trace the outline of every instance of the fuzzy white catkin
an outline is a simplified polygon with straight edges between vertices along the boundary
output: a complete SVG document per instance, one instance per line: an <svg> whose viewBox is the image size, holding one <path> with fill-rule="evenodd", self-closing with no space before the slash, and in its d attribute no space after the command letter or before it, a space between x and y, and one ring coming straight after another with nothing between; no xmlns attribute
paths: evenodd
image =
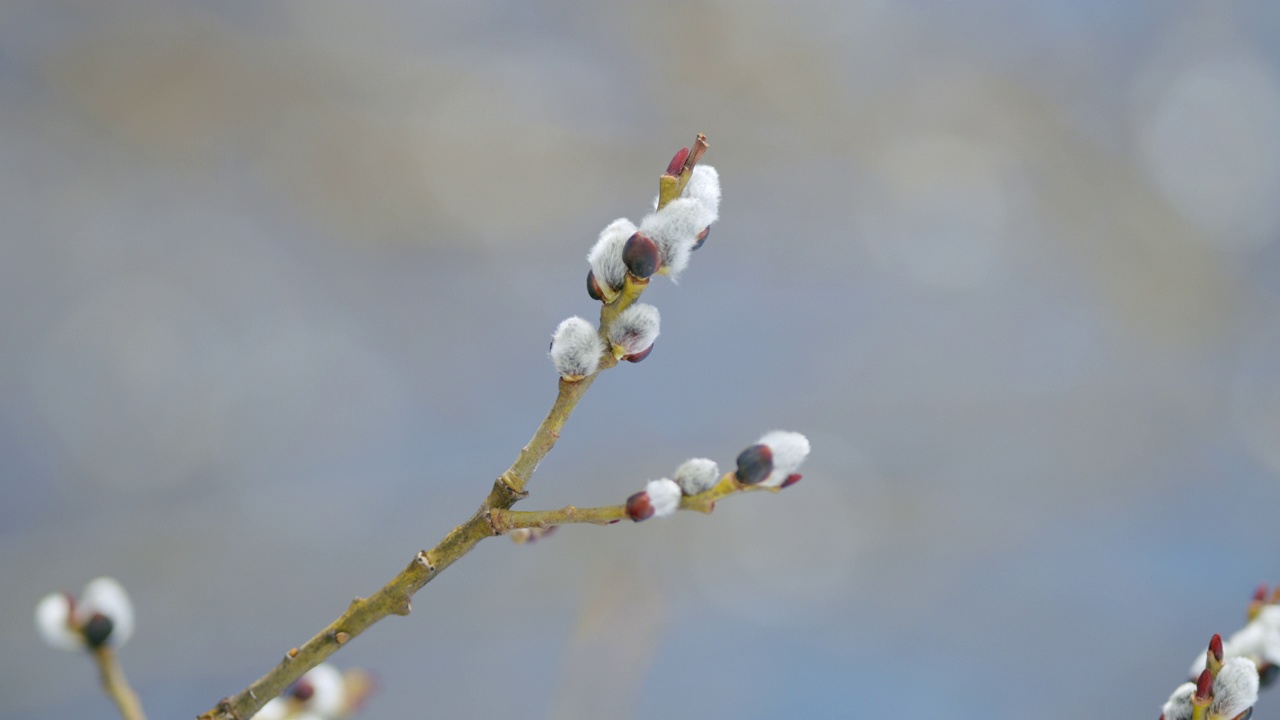
<svg viewBox="0 0 1280 720"><path fill-rule="evenodd" d="M720 476L719 466L713 461L706 458L695 458L684 461L675 472L674 480L685 495L695 495L709 489L715 485Z"/></svg>
<svg viewBox="0 0 1280 720"><path fill-rule="evenodd" d="M61 593L53 593L44 597L37 605L35 616L35 623L38 631L45 643L57 649L71 651L81 649L84 645L83 636L67 625L71 614L71 604L67 596Z"/></svg>
<svg viewBox="0 0 1280 720"><path fill-rule="evenodd" d="M281 697L275 697L270 700L253 716L252 720L284 720L288 717L291 717L291 709L287 701Z"/></svg>
<svg viewBox="0 0 1280 720"><path fill-rule="evenodd" d="M632 355L641 352L650 347L659 334L660 324L660 314L655 306L638 302L620 313L609 329L609 339L612 344L621 348L624 355Z"/></svg>
<svg viewBox="0 0 1280 720"><path fill-rule="evenodd" d="M1213 689L1213 699L1210 709L1210 717L1230 720L1254 705L1257 700L1259 685L1259 676L1253 661L1238 657L1226 661L1214 680Z"/></svg>
<svg viewBox="0 0 1280 720"><path fill-rule="evenodd" d="M112 577L100 577L88 582L80 599L80 606L77 610L77 615L82 615L85 623L94 613L100 613L112 620L112 629L109 641L115 647L123 646L131 637L134 629L134 613L132 604L123 586Z"/></svg>
<svg viewBox="0 0 1280 720"><path fill-rule="evenodd" d="M714 167L706 165L697 165L693 170L682 194L683 197L688 197L698 200L707 210L711 219L708 224L714 223L717 218L721 196L721 189L718 173Z"/></svg>
<svg viewBox="0 0 1280 720"><path fill-rule="evenodd" d="M769 447L772 454L773 471L759 484L764 487L778 487L791 475L797 471L810 452L810 444L805 436L796 432L776 430L761 437L758 443Z"/></svg>
<svg viewBox="0 0 1280 720"><path fill-rule="evenodd" d="M604 344L593 325L582 317L573 316L561 322L553 335L550 355L556 369L563 378L576 378L593 374L598 370L600 358L605 350Z"/></svg>
<svg viewBox="0 0 1280 720"><path fill-rule="evenodd" d="M1191 699L1197 686L1193 683L1185 683L1176 688L1162 708L1163 718L1167 720L1191 720L1193 712Z"/></svg>
<svg viewBox="0 0 1280 720"><path fill-rule="evenodd" d="M56 593L45 596L37 606L35 616L36 627L45 642L55 648L66 650L77 650L85 647L85 639L81 630L94 615L100 614L111 620L111 631L107 642L116 647L124 645L130 638L134 629L134 614L132 604L122 585L112 577L99 577L89 582L80 595L74 602L64 594Z"/></svg>
<svg viewBox="0 0 1280 720"><path fill-rule="evenodd" d="M679 486L674 481L665 478L648 482L645 489L649 499L655 517L666 517L672 515L678 510L682 494Z"/></svg>
<svg viewBox="0 0 1280 720"><path fill-rule="evenodd" d="M307 709L323 717L340 717L346 702L346 688L341 671L328 663L321 663L304 674L300 679L309 682L314 692L306 703Z"/></svg>
<svg viewBox="0 0 1280 720"><path fill-rule="evenodd" d="M687 267L692 249L697 241L697 236L716 216L699 200L683 196L670 202L662 209L645 217L640 223L639 231L654 241L658 248L663 268L673 279Z"/></svg>
<svg viewBox="0 0 1280 720"><path fill-rule="evenodd" d="M587 258L597 282L603 287L618 290L623 286L627 269L623 259L623 250L627 241L637 230L636 226L624 217L612 222L602 230L595 244L590 251Z"/></svg>

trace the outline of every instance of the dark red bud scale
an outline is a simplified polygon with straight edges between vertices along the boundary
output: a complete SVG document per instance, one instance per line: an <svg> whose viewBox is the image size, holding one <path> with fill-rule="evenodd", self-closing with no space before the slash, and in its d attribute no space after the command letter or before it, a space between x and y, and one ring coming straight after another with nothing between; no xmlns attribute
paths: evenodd
<svg viewBox="0 0 1280 720"><path fill-rule="evenodd" d="M626 515L636 523L649 518L654 514L654 510L652 506L647 492L641 491L629 497L626 503Z"/></svg>
<svg viewBox="0 0 1280 720"><path fill-rule="evenodd" d="M314 695L315 689L311 682L300 678L293 686L289 692L294 697L303 702L307 701Z"/></svg>
<svg viewBox="0 0 1280 720"><path fill-rule="evenodd" d="M1223 643L1220 634L1214 634L1208 646L1209 653L1221 663L1223 659Z"/></svg>
<svg viewBox="0 0 1280 720"><path fill-rule="evenodd" d="M603 300L603 294L595 277L593 270L589 270L587 277L587 288L589 296L594 300L601 301Z"/></svg>
<svg viewBox="0 0 1280 720"><path fill-rule="evenodd" d="M1214 678L1212 673L1207 667L1200 675L1196 683L1197 687L1193 699L1202 700L1206 700L1212 697L1212 687Z"/></svg>
<svg viewBox="0 0 1280 720"><path fill-rule="evenodd" d="M780 488L786 488L799 482L803 477L799 474L791 474L781 483Z"/></svg>
<svg viewBox="0 0 1280 720"><path fill-rule="evenodd" d="M667 169L666 174L673 176L678 176L682 170L690 151L688 147L684 147L676 153L670 162Z"/></svg>
<svg viewBox="0 0 1280 720"><path fill-rule="evenodd" d="M113 620L98 612L92 616L84 626L81 631L88 645L93 648L98 648L106 644L114 628Z"/></svg>
<svg viewBox="0 0 1280 720"><path fill-rule="evenodd" d="M1261 602L1266 599L1268 592L1268 587L1266 583L1260 583L1255 590L1252 598L1254 601Z"/></svg>
<svg viewBox="0 0 1280 720"><path fill-rule="evenodd" d="M737 458L737 468L735 476L739 483L749 485L761 482L773 471L772 450L766 445L758 444L750 447L741 452Z"/></svg>
<svg viewBox="0 0 1280 720"><path fill-rule="evenodd" d="M709 226L701 231L696 237L696 241L692 248L693 251L698 250L705 242L709 234Z"/></svg>
<svg viewBox="0 0 1280 720"><path fill-rule="evenodd" d="M623 254L623 260L631 274L640 279L646 279L652 276L657 270L660 263L660 256L658 248L653 240L638 232L632 235L624 245Z"/></svg>
<svg viewBox="0 0 1280 720"><path fill-rule="evenodd" d="M635 363L640 362L649 356L653 349L654 344L650 344L647 348L637 353L623 356L621 359L628 362Z"/></svg>

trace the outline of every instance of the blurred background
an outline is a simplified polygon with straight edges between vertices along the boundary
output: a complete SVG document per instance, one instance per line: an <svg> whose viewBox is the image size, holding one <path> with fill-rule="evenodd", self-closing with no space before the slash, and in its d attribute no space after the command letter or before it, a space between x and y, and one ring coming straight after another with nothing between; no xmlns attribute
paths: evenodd
<svg viewBox="0 0 1280 720"><path fill-rule="evenodd" d="M121 657L152 717L192 717L251 681L469 515L542 418L556 391L546 343L561 318L597 312L584 289L585 252L609 220L643 215L671 153L705 131L725 188L722 219L678 285L658 280L645 297L663 312L662 336L648 361L605 373L534 480L525 509L616 503L693 455L731 465L737 452L774 427L806 432L815 447L801 483L781 494L726 500L714 514L609 528L571 527L531 547L488 541L416 597L414 615L380 623L333 658L380 678L364 717L742 718L888 716L926 718L1153 717L1212 633L1237 630L1255 584L1280 579L1275 557L1280 483L1280 7L1276 2L950 2L703 0L604 5L584 2L89 2L17 0L0 4L0 717L27 720L114 716L88 659L43 647L30 619L39 597L111 573L132 592L140 626ZM1261 696L1260 717L1280 715L1274 690Z"/></svg>

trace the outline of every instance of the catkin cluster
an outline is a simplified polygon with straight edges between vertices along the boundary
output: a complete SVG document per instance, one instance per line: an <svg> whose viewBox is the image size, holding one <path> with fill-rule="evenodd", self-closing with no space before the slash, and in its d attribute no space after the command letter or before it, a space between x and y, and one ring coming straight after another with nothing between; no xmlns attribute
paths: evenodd
<svg viewBox="0 0 1280 720"><path fill-rule="evenodd" d="M650 354L661 324L658 309L645 303L632 303L625 290L629 287L640 289L655 275L667 275L674 280L688 266L691 254L705 243L711 224L718 220L721 191L718 173L712 166L696 165L696 157L685 148L675 155L663 179L681 187L677 195L664 204L660 197L638 226L624 217L611 222L602 231L587 257L590 268L587 278L588 295L606 305L623 307L601 329L578 315L562 321L553 334L549 353L556 370L565 381L575 382L596 373L605 354L610 352L615 361L639 362Z"/></svg>

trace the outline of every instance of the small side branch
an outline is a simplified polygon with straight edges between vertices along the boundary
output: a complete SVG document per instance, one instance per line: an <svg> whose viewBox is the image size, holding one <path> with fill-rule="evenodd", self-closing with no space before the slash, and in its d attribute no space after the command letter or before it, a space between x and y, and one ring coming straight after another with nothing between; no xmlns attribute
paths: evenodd
<svg viewBox="0 0 1280 720"><path fill-rule="evenodd" d="M515 511L507 509L494 509L489 512L489 522L494 534L501 535L516 529L533 528L544 529L560 525L575 524L609 525L627 518L626 505L615 505L586 508L570 506L555 510L533 511ZM683 497L679 509L708 514L713 511L717 500L736 494L757 491L778 492L778 488L769 488L739 483L732 472L726 474L710 489L697 495Z"/></svg>
<svg viewBox="0 0 1280 720"><path fill-rule="evenodd" d="M114 650L109 644L92 649L92 655L99 668L101 683L104 691L115 702L121 715L124 720L146 720L141 704L136 694L128 683Z"/></svg>
<svg viewBox="0 0 1280 720"><path fill-rule="evenodd" d="M626 517L625 507L621 505L590 508L579 508L571 506L556 510L536 511L517 511L496 509L490 512L490 523L495 534L500 535L515 529L526 528L547 528L560 525L585 523L604 525L615 523Z"/></svg>

